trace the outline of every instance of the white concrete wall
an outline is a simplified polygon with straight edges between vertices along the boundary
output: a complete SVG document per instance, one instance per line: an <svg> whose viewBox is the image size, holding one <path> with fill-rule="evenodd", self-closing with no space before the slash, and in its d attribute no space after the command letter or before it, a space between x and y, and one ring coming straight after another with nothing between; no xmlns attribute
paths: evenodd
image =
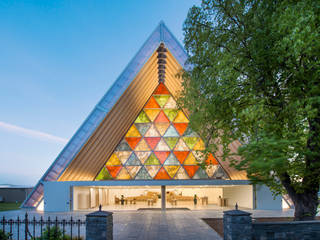
<svg viewBox="0 0 320 240"><path fill-rule="evenodd" d="M261 210L282 210L282 197L280 196L273 197L272 193L268 187L264 185L256 185L256 209Z"/></svg>
<svg viewBox="0 0 320 240"><path fill-rule="evenodd" d="M89 209L90 199L90 191L89 187L74 187L73 198L73 210Z"/></svg>
<svg viewBox="0 0 320 240"><path fill-rule="evenodd" d="M243 185L245 186L240 186L224 187L223 190L223 195L222 197L227 199L227 205L231 207L234 207L237 203L239 207L249 208L252 209L253 207L253 189L252 185Z"/></svg>
<svg viewBox="0 0 320 240"><path fill-rule="evenodd" d="M44 211L49 211L47 212L54 211L70 211L70 186L66 184L56 184L56 182L44 182Z"/></svg>

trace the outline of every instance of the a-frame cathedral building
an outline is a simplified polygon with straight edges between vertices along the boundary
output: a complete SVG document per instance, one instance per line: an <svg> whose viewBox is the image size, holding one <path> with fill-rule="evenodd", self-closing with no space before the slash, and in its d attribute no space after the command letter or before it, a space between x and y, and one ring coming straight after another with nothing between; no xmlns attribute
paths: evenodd
<svg viewBox="0 0 320 240"><path fill-rule="evenodd" d="M23 204L24 208L42 208L46 211L65 211L94 209L100 205L109 209L137 209L141 207L185 207L194 208L196 203L203 208L215 208L219 206L234 206L236 202L240 207L264 209L281 209L281 199L274 200L269 190L263 186L253 186L248 180L245 172L236 170L218 156L202 154L204 143L200 136L189 127L187 113L177 105L176 100L181 89L181 79L177 75L185 65L187 56L183 48L162 22L161 22L98 104L43 176ZM235 153L240 143L235 141L229 148Z"/></svg>

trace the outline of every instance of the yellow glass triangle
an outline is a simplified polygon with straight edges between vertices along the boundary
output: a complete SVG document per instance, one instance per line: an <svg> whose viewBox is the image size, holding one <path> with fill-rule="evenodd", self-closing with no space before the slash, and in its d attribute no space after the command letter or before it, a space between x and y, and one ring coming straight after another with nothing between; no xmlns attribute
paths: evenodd
<svg viewBox="0 0 320 240"><path fill-rule="evenodd" d="M176 173L178 170L180 166L164 166L164 167L168 173L171 178L173 178Z"/></svg>
<svg viewBox="0 0 320 240"><path fill-rule="evenodd" d="M126 137L141 137L141 135L135 125L133 124L129 130L128 131L126 135Z"/></svg>
<svg viewBox="0 0 320 240"><path fill-rule="evenodd" d="M195 145L193 149L194 150L199 150L200 151L205 150L205 145L203 141L201 140L203 139L199 139L199 140Z"/></svg>
<svg viewBox="0 0 320 240"><path fill-rule="evenodd" d="M190 153L186 159L183 164L186 165L197 165L197 162L193 154L190 152Z"/></svg>
<svg viewBox="0 0 320 240"><path fill-rule="evenodd" d="M111 157L109 159L106 164L107 166L120 165L121 165L121 163L119 159L118 158L114 152Z"/></svg>
<svg viewBox="0 0 320 240"><path fill-rule="evenodd" d="M131 179L131 177L129 173L128 172L125 167L123 167L118 174L116 178L117 179L123 180L127 180Z"/></svg>
<svg viewBox="0 0 320 240"><path fill-rule="evenodd" d="M158 115L160 111L159 109L144 109L145 112L150 120L153 122Z"/></svg>
<svg viewBox="0 0 320 240"><path fill-rule="evenodd" d="M137 146L136 145L135 151L150 151L150 149L147 143L146 143L145 139L142 139Z"/></svg>
<svg viewBox="0 0 320 240"><path fill-rule="evenodd" d="M173 122L176 123L188 123L189 121L183 112L183 111L180 110L177 115Z"/></svg>

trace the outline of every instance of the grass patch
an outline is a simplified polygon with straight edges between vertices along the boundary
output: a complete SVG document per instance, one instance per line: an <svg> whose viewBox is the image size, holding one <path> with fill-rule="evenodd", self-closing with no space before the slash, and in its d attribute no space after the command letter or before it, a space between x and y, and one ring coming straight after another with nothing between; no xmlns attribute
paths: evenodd
<svg viewBox="0 0 320 240"><path fill-rule="evenodd" d="M14 210L18 210L21 204L22 203L0 203L0 211L5 211Z"/></svg>

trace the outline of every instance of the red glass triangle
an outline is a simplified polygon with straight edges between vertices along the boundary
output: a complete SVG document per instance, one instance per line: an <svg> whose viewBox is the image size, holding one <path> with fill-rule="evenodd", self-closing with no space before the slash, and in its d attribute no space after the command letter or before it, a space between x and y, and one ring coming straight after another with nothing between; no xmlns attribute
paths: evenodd
<svg viewBox="0 0 320 240"><path fill-rule="evenodd" d="M157 88L154 92L153 94L170 94L166 87L163 83L160 83Z"/></svg>
<svg viewBox="0 0 320 240"><path fill-rule="evenodd" d="M183 164L184 161L189 153L189 151L174 151L174 154L180 163Z"/></svg>
<svg viewBox="0 0 320 240"><path fill-rule="evenodd" d="M153 178L159 180L163 179L166 180L170 179L170 177L166 171L162 166L161 168L158 172L156 176Z"/></svg>
<svg viewBox="0 0 320 240"><path fill-rule="evenodd" d="M188 123L173 123L174 126L179 133L181 137L186 130L188 126Z"/></svg>
<svg viewBox="0 0 320 240"><path fill-rule="evenodd" d="M134 149L139 142L141 138L142 137L126 137L125 139L131 148L133 151Z"/></svg>
<svg viewBox="0 0 320 240"><path fill-rule="evenodd" d="M157 123L165 123L170 122L169 120L163 111L161 111L157 117L154 122Z"/></svg>
<svg viewBox="0 0 320 240"><path fill-rule="evenodd" d="M218 162L217 161L211 153L210 153L206 161L206 164L209 165L218 165Z"/></svg>
<svg viewBox="0 0 320 240"><path fill-rule="evenodd" d="M154 149L160 140L160 137L146 137L145 139L148 144L152 150Z"/></svg>
<svg viewBox="0 0 320 240"><path fill-rule="evenodd" d="M197 170L198 170L199 166L195 165L191 166L184 166L184 167L186 171L190 177L191 178L193 177Z"/></svg>
<svg viewBox="0 0 320 240"><path fill-rule="evenodd" d="M170 151L156 151L154 152L157 157L161 163L162 164L163 164L165 160L166 160L170 153Z"/></svg>
<svg viewBox="0 0 320 240"><path fill-rule="evenodd" d="M116 178L117 175L122 167L123 166L106 166L110 174L113 178Z"/></svg>
<svg viewBox="0 0 320 240"><path fill-rule="evenodd" d="M144 108L160 108L159 104L158 104L153 96L152 96L147 103Z"/></svg>

